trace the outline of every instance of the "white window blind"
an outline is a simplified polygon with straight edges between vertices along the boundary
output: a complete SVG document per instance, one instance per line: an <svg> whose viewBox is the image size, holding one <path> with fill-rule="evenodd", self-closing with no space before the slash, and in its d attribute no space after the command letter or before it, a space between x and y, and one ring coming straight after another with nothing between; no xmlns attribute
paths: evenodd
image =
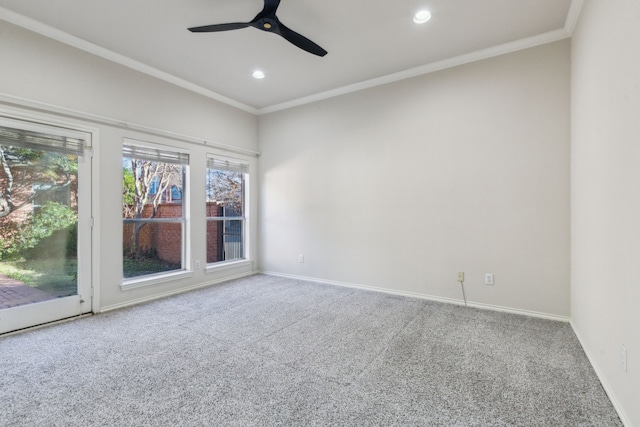
<svg viewBox="0 0 640 427"><path fill-rule="evenodd" d="M207 168L210 169L222 170L232 172L245 173L249 173L249 165L240 161L236 160L214 157L216 158L209 157L207 160Z"/></svg>
<svg viewBox="0 0 640 427"><path fill-rule="evenodd" d="M37 150L42 150L53 151L67 154L82 155L85 147L85 143L84 139L38 132L33 130L3 126L0 125L0 144L10 146L27 148Z"/></svg>
<svg viewBox="0 0 640 427"><path fill-rule="evenodd" d="M180 152L131 144L125 142L123 145L123 157L167 163L183 165L189 165L189 154Z"/></svg>

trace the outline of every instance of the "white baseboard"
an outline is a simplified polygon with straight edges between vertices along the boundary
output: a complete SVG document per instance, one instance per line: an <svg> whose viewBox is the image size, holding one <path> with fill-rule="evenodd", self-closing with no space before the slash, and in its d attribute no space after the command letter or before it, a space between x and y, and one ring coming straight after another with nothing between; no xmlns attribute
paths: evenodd
<svg viewBox="0 0 640 427"><path fill-rule="evenodd" d="M608 383L600 368L593 357L588 347L586 346L582 335L572 322L569 322L573 330L598 378L616 411L621 421L625 427L631 427L632 425L624 410L617 399L616 396L611 387Z"/></svg>
<svg viewBox="0 0 640 427"><path fill-rule="evenodd" d="M526 310L517 309L513 308L481 303L468 302L467 305L475 308L508 313L526 316L567 323L570 323L570 317L541 312Z"/></svg>
<svg viewBox="0 0 640 427"><path fill-rule="evenodd" d="M373 291L396 295L418 298L438 302L459 305L465 305L463 300L418 293L378 287L336 281L296 275L267 271L260 271L259 273L267 275L287 278L312 282L328 284L338 286ZM569 323L570 317L540 312L525 310L467 301L466 306L481 309L508 313Z"/></svg>
<svg viewBox="0 0 640 427"><path fill-rule="evenodd" d="M195 290L207 287L228 281L250 276L259 273L256 271L249 271L233 275L220 278L200 283L190 286L181 288L166 292L124 302L107 306L101 307L97 313L103 313L139 304L144 303Z"/></svg>

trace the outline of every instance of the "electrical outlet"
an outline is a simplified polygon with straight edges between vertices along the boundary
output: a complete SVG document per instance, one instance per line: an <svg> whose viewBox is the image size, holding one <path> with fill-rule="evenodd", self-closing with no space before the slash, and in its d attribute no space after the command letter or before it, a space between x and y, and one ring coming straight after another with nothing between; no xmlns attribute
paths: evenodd
<svg viewBox="0 0 640 427"><path fill-rule="evenodd" d="M458 272L457 275L457 281L460 282L464 282L464 272Z"/></svg>
<svg viewBox="0 0 640 427"><path fill-rule="evenodd" d="M491 273L486 273L485 276L485 284L488 285L493 285L494 283L494 275Z"/></svg>
<svg viewBox="0 0 640 427"><path fill-rule="evenodd" d="M621 344L620 347L620 360L621 366L624 372L627 372L627 350L625 346Z"/></svg>
<svg viewBox="0 0 640 427"><path fill-rule="evenodd" d="M194 267L196 270L200 269L200 260L195 260L194 263Z"/></svg>
<svg viewBox="0 0 640 427"><path fill-rule="evenodd" d="M299 254L298 258L298 262L300 263L304 263L304 256L303 254Z"/></svg>

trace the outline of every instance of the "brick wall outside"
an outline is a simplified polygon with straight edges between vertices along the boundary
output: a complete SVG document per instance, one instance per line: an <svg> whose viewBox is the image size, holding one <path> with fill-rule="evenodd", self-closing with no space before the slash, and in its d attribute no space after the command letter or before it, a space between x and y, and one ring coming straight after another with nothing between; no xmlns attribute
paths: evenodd
<svg viewBox="0 0 640 427"><path fill-rule="evenodd" d="M159 224L154 224L154 229L152 244L156 248L159 258L167 262L174 264L181 264L182 236L182 225L179 223L161 223ZM182 217L182 204L173 204L159 204L157 218L171 218Z"/></svg>
<svg viewBox="0 0 640 427"><path fill-rule="evenodd" d="M223 221L207 221L207 263L211 263L221 261L223 257ZM223 215L223 207L214 202L209 202L207 205L207 211L206 213L207 217L219 217Z"/></svg>
<svg viewBox="0 0 640 427"><path fill-rule="evenodd" d="M182 237L181 224L177 223L156 223L143 226L140 232L139 243L143 253L148 252L154 249L161 260L174 264L180 264L182 247L181 242ZM207 227L207 262L213 262L220 259L222 255L222 222L208 222ZM182 216L182 203L166 203L158 206L158 213L156 218L178 218ZM125 254L132 253L134 224L126 224L123 228L123 242ZM207 203L206 212L207 216L222 216L222 207L215 203ZM152 205L146 205L143 210L142 217L149 218L152 213Z"/></svg>
<svg viewBox="0 0 640 427"><path fill-rule="evenodd" d="M147 224L141 228L139 236L139 243L143 253L150 251L153 247L154 238L153 235L156 234L153 229L156 225ZM135 224L133 223L126 223L123 228L123 250L125 254L133 253L133 239ZM150 218L152 211L152 205L147 205L143 208L142 217L145 218Z"/></svg>

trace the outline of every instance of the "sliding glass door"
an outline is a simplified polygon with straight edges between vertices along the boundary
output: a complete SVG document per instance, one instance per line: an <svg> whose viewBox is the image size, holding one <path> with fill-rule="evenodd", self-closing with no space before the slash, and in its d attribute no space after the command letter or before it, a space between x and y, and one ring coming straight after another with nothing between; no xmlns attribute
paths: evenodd
<svg viewBox="0 0 640 427"><path fill-rule="evenodd" d="M91 211L90 192L91 178L90 135L82 132L0 116L0 334L86 313L91 311Z"/></svg>

